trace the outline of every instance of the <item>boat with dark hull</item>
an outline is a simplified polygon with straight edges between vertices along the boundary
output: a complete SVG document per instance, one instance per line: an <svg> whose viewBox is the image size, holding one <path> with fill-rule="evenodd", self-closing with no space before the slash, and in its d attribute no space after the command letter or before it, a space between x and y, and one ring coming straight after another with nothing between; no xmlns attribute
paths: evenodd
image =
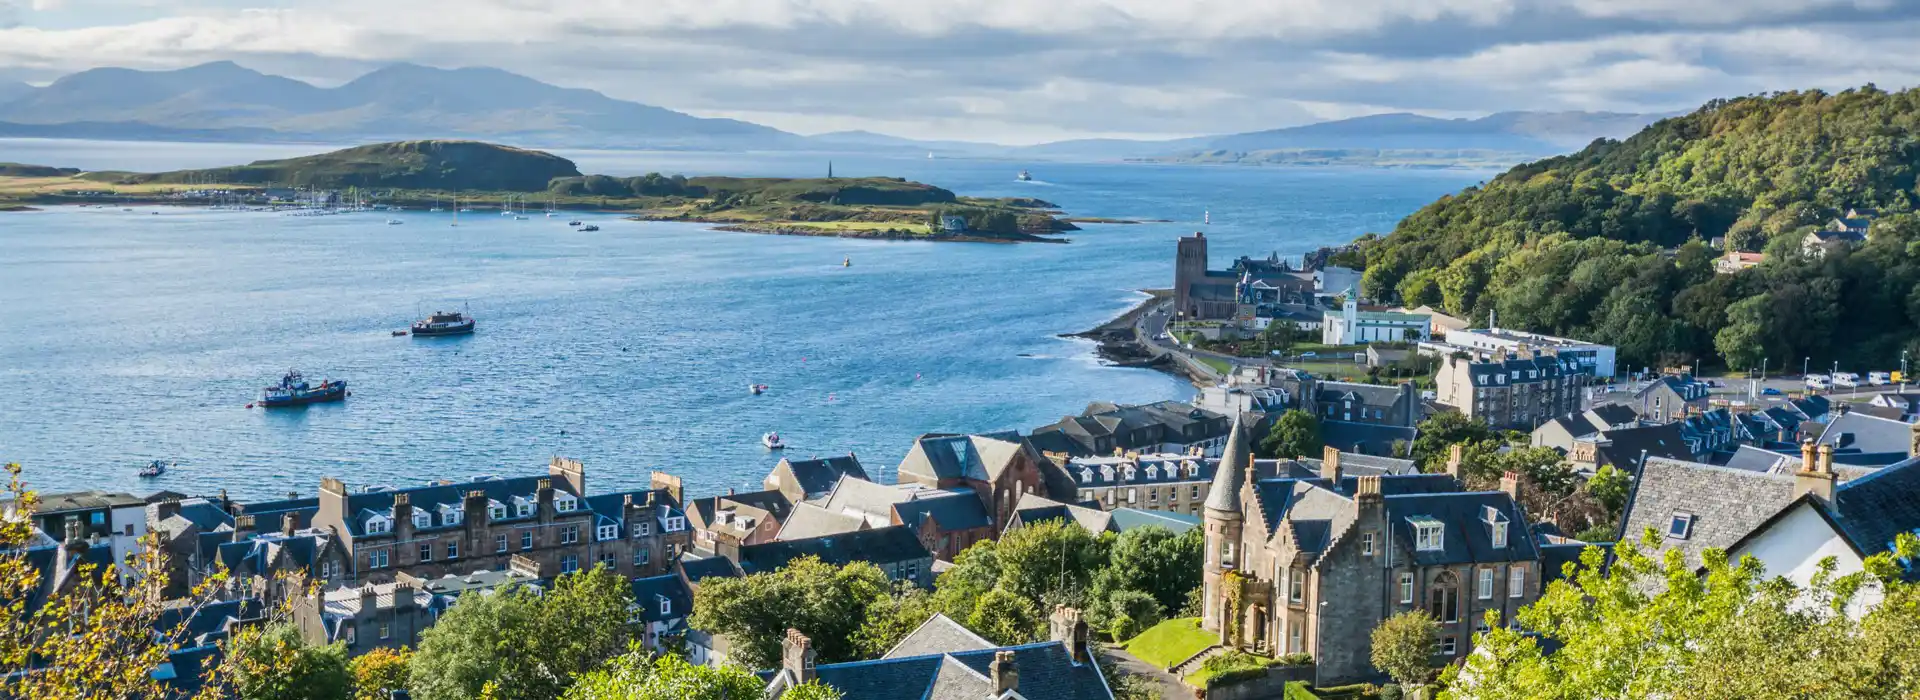
<svg viewBox="0 0 1920 700"><path fill-rule="evenodd" d="M461 335L473 333L476 325L474 319L462 312L442 312L436 311L427 318L413 323L410 332L415 336L444 336Z"/></svg>
<svg viewBox="0 0 1920 700"><path fill-rule="evenodd" d="M290 370L277 385L266 387L258 405L265 408L295 406L344 400L348 396L347 383L343 380L322 380L317 385L309 382L296 370Z"/></svg>

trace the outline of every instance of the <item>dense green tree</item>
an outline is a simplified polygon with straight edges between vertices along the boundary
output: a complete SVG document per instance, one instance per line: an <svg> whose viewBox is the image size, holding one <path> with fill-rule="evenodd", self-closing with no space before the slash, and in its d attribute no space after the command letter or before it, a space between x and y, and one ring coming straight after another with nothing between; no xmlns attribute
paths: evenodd
<svg viewBox="0 0 1920 700"><path fill-rule="evenodd" d="M842 567L827 564L814 557L801 557L778 570L734 578L704 580L695 602L691 626L711 633L725 635L730 639L732 659L751 668L766 668L778 665L781 643L788 629L796 629L809 637L821 664L857 660L864 645L878 644L859 635L870 617L870 609L885 605L894 588L882 570L870 563L858 562Z"/></svg>
<svg viewBox="0 0 1920 700"><path fill-rule="evenodd" d="M1452 444L1469 444L1498 439L1494 433L1483 420L1469 419L1459 413L1451 411L1441 411L1418 423L1418 434L1413 445L1411 458L1429 472L1443 471Z"/></svg>
<svg viewBox="0 0 1920 700"><path fill-rule="evenodd" d="M940 610L932 594L919 587L903 583L897 586L893 595L873 602L867 607L866 616L854 638L855 653L858 658L876 658L881 656Z"/></svg>
<svg viewBox="0 0 1920 700"><path fill-rule="evenodd" d="M1200 586L1203 560L1203 531L1197 527L1178 534L1156 525L1131 529L1119 535L1114 541L1110 560L1105 570L1111 573L1112 588L1139 591L1157 601L1162 615L1175 615L1185 602L1190 592Z"/></svg>
<svg viewBox="0 0 1920 700"><path fill-rule="evenodd" d="M1438 651L1438 624L1424 609L1398 613L1380 623L1370 634L1370 660L1373 665L1403 686L1415 686L1425 683L1433 677L1432 659Z"/></svg>
<svg viewBox="0 0 1920 700"><path fill-rule="evenodd" d="M311 645L302 640L298 628L290 624L281 623L263 627L247 628L240 631L226 650L228 657L224 662L232 671L228 680L234 697L240 700L346 700L352 692L353 682L349 669L345 644Z"/></svg>
<svg viewBox="0 0 1920 700"><path fill-rule="evenodd" d="M408 674L412 653L405 648L395 649L380 647L354 658L348 663L352 679L354 700L391 700L393 691L408 689Z"/></svg>
<svg viewBox="0 0 1920 700"><path fill-rule="evenodd" d="M608 568L597 566L590 570L561 576L544 596L516 586L485 595L465 595L426 632L409 665L410 690L421 700L453 700L477 697L490 686L495 697L534 700L557 698L572 684L574 678L591 670L629 646L638 629L631 621L631 584Z"/></svg>
<svg viewBox="0 0 1920 700"><path fill-rule="evenodd" d="M563 697L567 700L735 700L759 698L766 684L746 669L735 666L714 667L695 665L675 655L653 656L637 649L611 659L597 669L582 675ZM810 697L832 700L839 694L819 695L816 689Z"/></svg>
<svg viewBox="0 0 1920 700"><path fill-rule="evenodd" d="M1732 564L1720 550L1705 550L1699 570L1676 550L1659 553L1659 533L1648 530L1638 544L1630 540L1616 544L1610 561L1599 547L1589 548L1572 578L1553 582L1536 603L1518 612L1519 629L1506 627L1489 612L1489 630L1478 637L1479 652L1447 672L1445 697L1465 699L1558 699L1676 697L1732 700L1750 698L1909 698L1920 692L1920 656L1911 636L1920 631L1920 593L1896 561L1920 554L1920 541L1905 533L1895 542L1896 552L1873 555L1864 572L1836 577L1832 557L1824 561L1809 587L1801 588L1783 578L1765 578L1762 564L1751 556ZM1859 594L1870 589L1884 598L1862 615ZM1542 636L1559 644L1551 655L1542 649Z"/></svg>
<svg viewBox="0 0 1920 700"><path fill-rule="evenodd" d="M1289 409L1276 419L1266 435L1255 448L1263 457L1317 457L1322 451L1318 420L1312 413L1296 409Z"/></svg>
<svg viewBox="0 0 1920 700"><path fill-rule="evenodd" d="M1588 490L1613 517L1617 518L1621 516L1631 487L1631 481L1624 472L1610 465L1600 467L1585 485Z"/></svg>

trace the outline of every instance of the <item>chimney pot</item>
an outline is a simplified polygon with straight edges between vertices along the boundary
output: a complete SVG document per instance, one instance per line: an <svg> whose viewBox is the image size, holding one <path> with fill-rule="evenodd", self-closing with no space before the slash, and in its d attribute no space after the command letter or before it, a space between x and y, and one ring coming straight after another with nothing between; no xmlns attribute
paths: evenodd
<svg viewBox="0 0 1920 700"><path fill-rule="evenodd" d="M1321 469L1321 477L1330 482L1333 488L1338 488L1342 477L1342 471L1340 463L1340 451L1332 446L1324 446L1323 451Z"/></svg>
<svg viewBox="0 0 1920 700"><path fill-rule="evenodd" d="M796 629L789 628L782 643L782 669L791 675L796 684L802 684L815 679L815 654L811 646L810 639Z"/></svg>
<svg viewBox="0 0 1920 700"><path fill-rule="evenodd" d="M994 696L997 697L1009 691L1018 691L1018 673L1015 661L1015 652L1008 650L997 651L990 667L990 677L994 690Z"/></svg>
<svg viewBox="0 0 1920 700"><path fill-rule="evenodd" d="M1458 481L1463 478L1464 445L1455 443L1449 447L1449 458L1446 464L1446 473Z"/></svg>
<svg viewBox="0 0 1920 700"><path fill-rule="evenodd" d="M1500 483L1500 489L1511 497L1517 501L1519 498L1519 486L1520 478L1518 473L1509 471L1503 474Z"/></svg>

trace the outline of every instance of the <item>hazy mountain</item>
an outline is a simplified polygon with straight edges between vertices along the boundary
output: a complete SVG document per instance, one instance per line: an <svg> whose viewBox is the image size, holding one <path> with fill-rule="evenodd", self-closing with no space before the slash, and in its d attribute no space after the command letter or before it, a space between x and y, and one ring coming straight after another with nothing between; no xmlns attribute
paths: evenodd
<svg viewBox="0 0 1920 700"><path fill-rule="evenodd" d="M775 145L800 138L768 127L727 119L705 119L653 106L613 99L595 91L557 87L523 76L491 68L438 69L408 64L389 65L336 88L321 88L296 80L263 74L226 61L171 71L140 71L116 68L93 69L63 77L52 84L0 102L0 121L47 125L81 122L132 123L168 128L205 129L241 128L330 137L489 136L515 135L559 143L626 145L689 143L717 140L750 145Z"/></svg>
<svg viewBox="0 0 1920 700"><path fill-rule="evenodd" d="M806 137L809 144L821 148L848 148L858 150L880 150L897 151L901 153L936 152L952 155L982 155L1005 151L1008 147L998 144L949 140L920 140L861 130L851 130L818 134Z"/></svg>
<svg viewBox="0 0 1920 700"><path fill-rule="evenodd" d="M11 81L0 79L0 104L19 99L36 90L33 86L25 82Z"/></svg>
<svg viewBox="0 0 1920 700"><path fill-rule="evenodd" d="M1476 119L1444 119L1405 113L1381 114L1272 130L1222 136L1207 141L1205 149L1242 152L1288 149L1378 149L1479 150L1545 154L1577 149L1597 138L1625 138L1658 119L1656 115L1594 112L1503 112Z"/></svg>

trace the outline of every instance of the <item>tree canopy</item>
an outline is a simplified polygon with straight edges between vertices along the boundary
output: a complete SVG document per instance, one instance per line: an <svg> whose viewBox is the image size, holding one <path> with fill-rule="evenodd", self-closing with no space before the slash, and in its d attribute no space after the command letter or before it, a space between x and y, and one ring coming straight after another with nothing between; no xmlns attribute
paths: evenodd
<svg viewBox="0 0 1920 700"><path fill-rule="evenodd" d="M1261 456L1272 458L1317 457L1323 449L1317 417L1310 413L1297 409L1289 409L1275 420L1268 433L1257 445L1257 450Z"/></svg>
<svg viewBox="0 0 1920 700"><path fill-rule="evenodd" d="M881 632L861 633L870 615L892 610L890 597L895 588L883 571L870 563L856 562L843 567L830 565L810 556L798 558L781 569L735 578L705 580L695 601L693 627L730 638L732 659L753 669L778 666L782 639L789 628L798 630L812 639L818 663L834 663L859 659L861 652L892 645ZM906 632L925 620L914 621L911 626L884 616L893 630L905 625Z"/></svg>
<svg viewBox="0 0 1920 700"><path fill-rule="evenodd" d="M631 619L632 592L628 582L606 567L597 566L590 570L561 576L544 596L518 585L487 594L466 594L423 634L422 643L408 665L412 696L425 700L464 700L490 692L496 697L530 700L559 698L576 677L598 668L603 661L626 650L638 631Z"/></svg>
<svg viewBox="0 0 1920 700"><path fill-rule="evenodd" d="M1920 172L1920 88L1891 93L1869 86L1835 94L1807 91L1713 101L1692 114L1666 119L1623 141L1600 140L1577 153L1518 166L1482 185L1442 199L1405 218L1390 235L1365 237L1345 262L1365 265L1365 288L1399 296L1405 305L1438 304L1451 314L1477 320L1496 312L1502 326L1601 340L1617 346L1626 365L1658 367L1718 360L1738 371L1808 358L1851 366L1891 367L1903 349L1920 349L1920 222L1915 172ZM1855 208L1878 210L1867 245L1812 257L1801 252L1804 235ZM1766 252L1766 263L1731 274L1715 274L1707 242L1720 237L1735 249Z"/></svg>

